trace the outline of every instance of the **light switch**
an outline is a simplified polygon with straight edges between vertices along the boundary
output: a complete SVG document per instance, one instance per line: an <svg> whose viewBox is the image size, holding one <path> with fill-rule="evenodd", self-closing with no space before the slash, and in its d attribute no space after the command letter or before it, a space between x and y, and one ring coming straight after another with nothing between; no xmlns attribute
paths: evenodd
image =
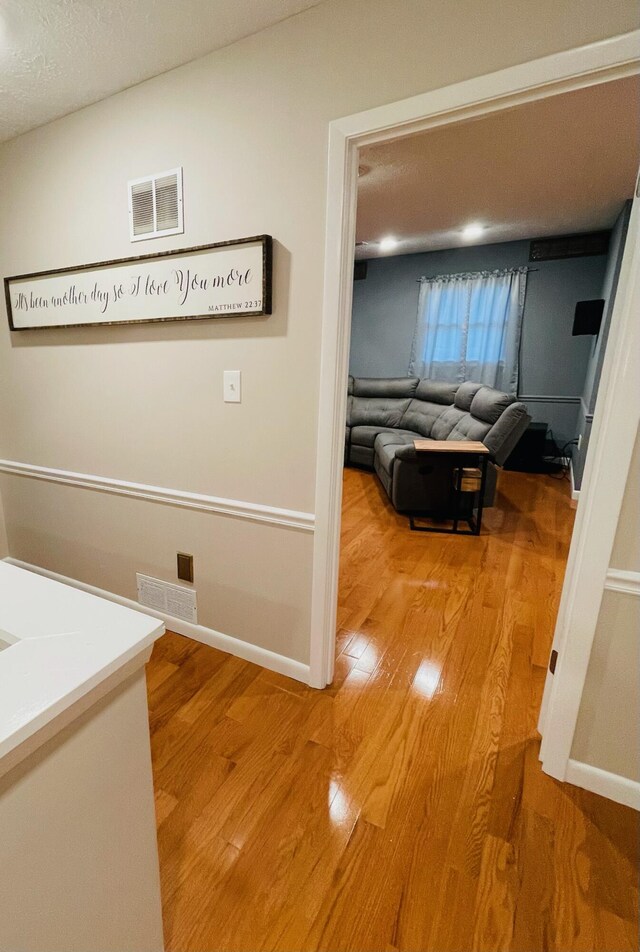
<svg viewBox="0 0 640 952"><path fill-rule="evenodd" d="M228 370L224 371L223 380L224 402L241 402L241 372L238 370Z"/></svg>

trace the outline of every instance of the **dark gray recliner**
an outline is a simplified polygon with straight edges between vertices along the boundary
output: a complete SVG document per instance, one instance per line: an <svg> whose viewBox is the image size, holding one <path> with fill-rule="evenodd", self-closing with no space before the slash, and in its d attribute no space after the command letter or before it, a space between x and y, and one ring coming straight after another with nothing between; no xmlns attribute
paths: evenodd
<svg viewBox="0 0 640 952"><path fill-rule="evenodd" d="M494 501L496 480L495 464L502 465L530 423L526 407L507 394L477 383L466 382L459 385L419 378L350 378L345 443L345 463L374 468L394 507L401 512L426 512L446 516L451 503L452 459L443 455L417 453L413 444L415 439L452 440L471 440L483 442L491 453L484 504L489 507Z"/></svg>

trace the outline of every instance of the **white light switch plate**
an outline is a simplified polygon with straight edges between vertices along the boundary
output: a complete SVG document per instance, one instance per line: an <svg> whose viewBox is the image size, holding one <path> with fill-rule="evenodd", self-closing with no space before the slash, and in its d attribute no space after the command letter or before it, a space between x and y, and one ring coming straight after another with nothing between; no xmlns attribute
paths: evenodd
<svg viewBox="0 0 640 952"><path fill-rule="evenodd" d="M238 370L228 370L224 371L223 380L224 401L241 403L241 372Z"/></svg>

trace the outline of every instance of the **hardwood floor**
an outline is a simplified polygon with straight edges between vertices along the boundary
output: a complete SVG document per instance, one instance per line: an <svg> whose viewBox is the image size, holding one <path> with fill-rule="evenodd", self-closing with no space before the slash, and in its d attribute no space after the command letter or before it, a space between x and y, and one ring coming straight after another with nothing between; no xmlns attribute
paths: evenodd
<svg viewBox="0 0 640 952"><path fill-rule="evenodd" d="M373 474L346 470L336 682L322 693L171 633L156 644L148 676L166 941L169 952L350 950L433 952L480 950L619 952L638 949L638 814L546 776L539 770L536 722L573 518L567 484L548 477L502 472L498 507L487 511L481 538L410 533L406 520L393 511Z"/></svg>

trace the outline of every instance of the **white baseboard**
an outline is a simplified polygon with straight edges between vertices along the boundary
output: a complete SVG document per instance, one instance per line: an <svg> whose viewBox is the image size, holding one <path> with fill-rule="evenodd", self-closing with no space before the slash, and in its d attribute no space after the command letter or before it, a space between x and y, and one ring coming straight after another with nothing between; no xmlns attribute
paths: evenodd
<svg viewBox="0 0 640 952"><path fill-rule="evenodd" d="M619 803L640 811L640 783L582 762L569 759L566 766L565 781L574 785L598 794Z"/></svg>
<svg viewBox="0 0 640 952"><path fill-rule="evenodd" d="M133 600L29 563L8 557L4 561L27 570L162 620L170 630L204 644L304 683L310 684L310 674L309 665L203 626L193 624L144 606Z"/></svg>
<svg viewBox="0 0 640 952"><path fill-rule="evenodd" d="M569 461L570 478L571 482L571 499L576 502L579 498L580 494L580 490L576 489L575 484L574 477L573 462L571 458Z"/></svg>

